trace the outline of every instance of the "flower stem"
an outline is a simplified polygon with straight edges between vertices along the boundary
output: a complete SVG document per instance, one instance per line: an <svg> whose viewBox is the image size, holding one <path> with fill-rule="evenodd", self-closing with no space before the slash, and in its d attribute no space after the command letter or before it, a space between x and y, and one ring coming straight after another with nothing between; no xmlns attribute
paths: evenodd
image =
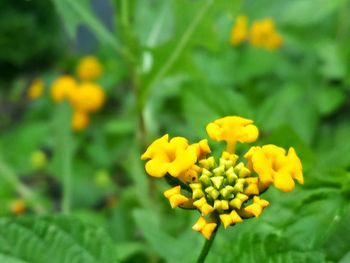
<svg viewBox="0 0 350 263"><path fill-rule="evenodd" d="M203 263L205 260L210 250L216 235L217 231L220 226L219 224L217 228L215 231L212 235L210 239L205 242L200 254L196 262L199 263Z"/></svg>

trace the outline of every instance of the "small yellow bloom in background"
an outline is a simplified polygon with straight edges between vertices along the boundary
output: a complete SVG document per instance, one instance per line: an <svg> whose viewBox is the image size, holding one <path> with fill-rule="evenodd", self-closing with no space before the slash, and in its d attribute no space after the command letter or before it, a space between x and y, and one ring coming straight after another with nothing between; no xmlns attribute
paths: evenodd
<svg viewBox="0 0 350 263"><path fill-rule="evenodd" d="M89 115L85 112L79 111L74 111L72 118L72 129L75 131L80 131L86 128L88 125L90 121Z"/></svg>
<svg viewBox="0 0 350 263"><path fill-rule="evenodd" d="M294 148L290 148L287 154L283 148L273 145L266 145L262 147L252 147L245 155L245 157L248 161L248 166L252 169L259 175L259 179L261 184L265 188L274 183L275 187L284 192L289 192L293 190L295 186L294 179L301 184L305 183L303 178L301 161L296 154Z"/></svg>
<svg viewBox="0 0 350 263"><path fill-rule="evenodd" d="M250 42L252 46L257 47L261 47L269 49L276 49L282 46L282 37L276 32L274 20L267 18L267 19L259 20L254 22L251 29L250 36Z"/></svg>
<svg viewBox="0 0 350 263"><path fill-rule="evenodd" d="M80 61L77 67L77 74L80 79L84 81L91 81L96 79L100 77L104 68L102 66L98 59L94 56L84 56Z"/></svg>
<svg viewBox="0 0 350 263"><path fill-rule="evenodd" d="M232 28L230 38L230 43L235 46L238 45L244 41L248 38L248 17L244 15L239 15L241 16L237 16L234 26Z"/></svg>
<svg viewBox="0 0 350 263"><path fill-rule="evenodd" d="M87 112L95 112L99 110L103 105L105 101L105 95L104 91L101 87L100 85L94 83L88 82L86 82L81 84L77 87L72 95L71 103L72 103L74 109L78 111Z"/></svg>
<svg viewBox="0 0 350 263"><path fill-rule="evenodd" d="M240 117L234 116L229 116L219 119L215 120L215 121L208 124L206 128L208 134L211 139L218 141L222 141L222 140L227 142L227 150L229 153L233 153L235 149L236 142L238 141L242 143L249 142L254 142L257 138L259 133L257 127L254 125L252 120Z"/></svg>
<svg viewBox="0 0 350 263"><path fill-rule="evenodd" d="M75 93L77 89L77 84L76 80L72 77L68 75L64 75L58 78L52 83L50 91L51 91L51 96L54 102L58 103L66 99L70 101Z"/></svg>
<svg viewBox="0 0 350 263"><path fill-rule="evenodd" d="M24 200L20 199L13 201L10 206L10 209L13 214L18 215L24 214L27 210L27 206Z"/></svg>
<svg viewBox="0 0 350 263"><path fill-rule="evenodd" d="M273 183L276 188L286 192L294 189L294 179L303 184L302 166L300 160L296 154L294 148L290 148L287 154L284 149L274 145L267 145L260 147L252 147L244 156L248 162L239 161L239 155L235 153L235 145L237 141L243 143L252 142L257 139L259 132L252 120L236 116L228 116L209 123L206 128L209 137L216 141L225 141L227 147L220 157L212 156L208 141L205 139L193 144L189 144L187 139L182 137L175 137L169 141L169 136L165 135L152 143L141 157L142 160L147 160L145 167L146 172L152 177L161 177L165 176L172 188L166 191L164 195L169 201L172 208L196 209L202 214L192 228L200 233L207 239L211 239L221 222L226 228L242 222L246 219L254 217L258 218L270 202L260 197Z"/></svg>
<svg viewBox="0 0 350 263"><path fill-rule="evenodd" d="M31 100L35 100L36 99L42 95L44 90L44 83L42 79L38 78L37 78L35 79L34 79L30 86L28 90L27 95Z"/></svg>

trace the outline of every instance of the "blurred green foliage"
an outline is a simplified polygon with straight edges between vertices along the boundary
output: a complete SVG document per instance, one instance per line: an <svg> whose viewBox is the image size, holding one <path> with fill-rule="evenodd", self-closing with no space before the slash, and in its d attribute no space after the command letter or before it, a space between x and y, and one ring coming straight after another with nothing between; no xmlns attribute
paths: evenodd
<svg viewBox="0 0 350 263"><path fill-rule="evenodd" d="M0 70L2 73L2 81L10 79L17 74L22 74L26 72L32 73L38 70L43 70L62 54L62 44L63 46L62 36L59 30L59 21L56 15L51 1L1 1L0 6Z"/></svg>
<svg viewBox="0 0 350 263"><path fill-rule="evenodd" d="M228 115L239 115L253 119L262 132L258 144L273 143L286 147L294 146L303 163L305 184L292 193L285 194L272 190L264 194L271 204L259 219L254 219L226 230L220 229L207 262L338 262L345 263L350 261L350 139L350 61L350 3L346 0L261 0L257 1L195 0L115 0L111 3L115 11L114 32L107 30L96 16L89 1L52 0L72 39L80 25L86 25L99 40L100 48L97 54L105 66L104 75L98 82L105 88L108 98L105 108L93 117L92 125L84 132L72 135L70 146L73 155L72 200L72 213L67 216L38 217L32 206L27 217L11 218L8 205L20 191L4 176L0 176L0 213L8 217L0 221L0 259L5 262L44 262L48 258L63 262L194 262L204 240L190 229L196 217L188 211L172 211L162 195L167 185L147 177L139 157L147 144L164 133L185 136L194 141L205 136L204 127L209 121ZM17 115L11 115L0 133L0 174L8 174L8 169L35 193L28 198L40 203L49 213L60 212L62 185L61 160L65 152L56 148L62 146L61 125L54 121L63 117L49 98L48 88L45 93L38 101L29 102L22 97L21 103L13 104L11 96L2 100L21 109ZM0 47L1 62L31 66L42 59L41 54L46 58L67 47L61 45L54 51L57 42L46 30L55 30L54 16L48 10L39 15L23 15L20 20L12 17L13 13L7 11L13 4L7 1L0 30L18 38L25 37L9 29L10 25L29 26L23 32L38 42L29 45L27 40L14 40L24 55L18 56L12 45L7 49ZM284 47L275 51L257 49L245 44L237 47L230 46L228 40L235 17L245 13L251 20L272 17L284 40ZM41 170L32 169L29 156L40 148L50 157L47 166ZM68 66L60 71L54 69L41 75L47 84L75 63L71 58L62 58L59 64ZM17 83L17 92L23 95L27 86L25 80ZM45 20L45 29L37 29L39 21ZM32 8L37 2L22 2ZM238 151L245 152L246 148L238 146ZM101 171L109 171L101 177Z"/></svg>

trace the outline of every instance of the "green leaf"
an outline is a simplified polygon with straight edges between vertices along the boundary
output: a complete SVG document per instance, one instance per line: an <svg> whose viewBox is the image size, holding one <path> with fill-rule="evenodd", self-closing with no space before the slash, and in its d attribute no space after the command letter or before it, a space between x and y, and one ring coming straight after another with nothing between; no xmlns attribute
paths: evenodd
<svg viewBox="0 0 350 263"><path fill-rule="evenodd" d="M350 227L349 223L350 217L350 207L348 206L344 213L341 214L334 218L333 222L332 229L324 245L324 249L327 253L327 257L332 260L337 261L342 259L346 263L345 258L349 258L350 252Z"/></svg>
<svg viewBox="0 0 350 263"><path fill-rule="evenodd" d="M283 16L282 21L289 24L296 26L303 26L315 24L321 21L330 15L338 9L344 2L344 0L331 0L333 1L325 0L314 0L310 1L300 0L296 0L292 1L288 1L284 8Z"/></svg>
<svg viewBox="0 0 350 263"><path fill-rule="evenodd" d="M92 10L88 0L78 0L80 1L72 0L52 0L56 7L57 11L62 17L68 32L71 37L75 36L78 26L83 24L89 27L96 36L98 40L109 45L116 50L119 51L121 50L120 44L114 34L107 29L95 15Z"/></svg>
<svg viewBox="0 0 350 263"><path fill-rule="evenodd" d="M176 237L171 236L164 231L165 227L161 227L161 223L160 218L158 218L155 212L144 210L134 210L134 217L138 226L142 231L145 238L150 244L153 249L168 262L195 262L195 258L196 258L200 251L200 246L202 242L199 241L201 237L196 233L194 233L190 227L184 230L186 232Z"/></svg>
<svg viewBox="0 0 350 263"><path fill-rule="evenodd" d="M204 83L190 83L184 87L183 102L183 109L185 118L191 126L193 130L197 132L197 135L205 136L205 128L208 123L218 118L229 115L238 115L246 117L251 117L252 113L252 109L246 99L242 94L223 86L210 86Z"/></svg>
<svg viewBox="0 0 350 263"><path fill-rule="evenodd" d="M80 262L84 263L95 262L116 262L116 257L113 243L107 234L103 229L92 226L85 225L74 219L61 216L56 217L22 217L17 219L3 220L0 223L0 259L6 259L2 262L16 262L44 263L49 262L56 263L76 263Z"/></svg>

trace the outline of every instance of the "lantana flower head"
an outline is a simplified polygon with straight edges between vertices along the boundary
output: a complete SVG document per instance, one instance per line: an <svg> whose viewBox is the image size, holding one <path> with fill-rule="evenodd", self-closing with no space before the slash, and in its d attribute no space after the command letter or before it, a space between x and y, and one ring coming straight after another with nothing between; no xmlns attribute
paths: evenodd
<svg viewBox="0 0 350 263"><path fill-rule="evenodd" d="M247 162L240 161L239 155L235 151L236 142L246 143L255 141L258 136L258 130L251 120L236 116L229 116L213 121L206 126L209 137L216 141L226 141L227 149L221 153L219 159L212 155L207 139L203 139L199 143L189 144L187 139L182 137L175 137L170 140L167 134L154 141L141 156L141 160L147 160L145 167L146 171L150 176L160 178L164 176L172 187L163 193L173 209L177 207L196 210L200 213L200 217L194 225L192 229L202 234L206 239L210 239L221 223L227 228L253 217L259 217L263 211L270 203L261 196L272 185L285 192L293 190L295 186L294 180L303 184L302 164L295 151L292 147L287 152L282 148L272 144L259 147L252 146L244 156Z"/></svg>

